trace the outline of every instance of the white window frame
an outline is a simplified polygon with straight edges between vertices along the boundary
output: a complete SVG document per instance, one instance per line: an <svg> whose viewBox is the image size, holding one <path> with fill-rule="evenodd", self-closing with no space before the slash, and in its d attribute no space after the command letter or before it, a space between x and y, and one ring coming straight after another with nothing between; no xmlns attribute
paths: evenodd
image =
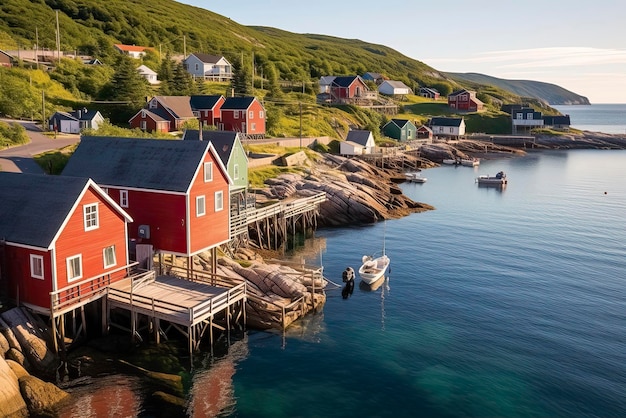
<svg viewBox="0 0 626 418"><path fill-rule="evenodd" d="M31 277L37 279L44 280L44 260L43 256L34 254L30 254L30 265ZM40 273L36 272L40 269Z"/></svg>
<svg viewBox="0 0 626 418"><path fill-rule="evenodd" d="M233 167L233 180L238 180L239 178L239 166L238 164L234 164Z"/></svg>
<svg viewBox="0 0 626 418"><path fill-rule="evenodd" d="M113 267L117 264L116 260L115 245L110 245L112 246L105 247L103 250L103 265L105 269ZM107 263L107 252L111 254L112 258L112 262L111 263Z"/></svg>
<svg viewBox="0 0 626 418"><path fill-rule="evenodd" d="M248 118L250 119L254 119L254 110L253 112L252 110L248 112Z"/></svg>
<svg viewBox="0 0 626 418"><path fill-rule="evenodd" d="M235 119L239 119L240 117L240 112L239 110L235 110L233 113L233 118Z"/></svg>
<svg viewBox="0 0 626 418"><path fill-rule="evenodd" d="M215 194L215 200L214 204L215 208L215 212L223 211L224 207L223 196L223 191L216 191Z"/></svg>
<svg viewBox="0 0 626 418"><path fill-rule="evenodd" d="M99 225L99 219L98 202L94 203L88 204L83 205L83 210L84 230L87 231L98 229Z"/></svg>
<svg viewBox="0 0 626 418"><path fill-rule="evenodd" d="M127 208L129 207L128 190L120 190L120 206L123 208Z"/></svg>
<svg viewBox="0 0 626 418"><path fill-rule="evenodd" d="M67 282L72 282L80 279L83 277L82 272L83 268L82 263L82 254L76 254L78 255L71 256L66 258L67 278ZM71 266L75 259L76 260L78 261L78 274L72 277L70 274L73 270Z"/></svg>
<svg viewBox="0 0 626 418"><path fill-rule="evenodd" d="M264 111L259 111L259 118L262 119L264 118Z"/></svg>
<svg viewBox="0 0 626 418"><path fill-rule="evenodd" d="M205 215L206 215L206 199L205 195L201 195L196 197L196 217L201 217Z"/></svg>
<svg viewBox="0 0 626 418"><path fill-rule="evenodd" d="M145 120L141 120L140 123L140 129L144 131L148 130L147 129L147 121Z"/></svg>
<svg viewBox="0 0 626 418"><path fill-rule="evenodd" d="M250 123L250 129L251 131L255 131L256 129L256 123Z"/></svg>
<svg viewBox="0 0 626 418"><path fill-rule="evenodd" d="M213 179L213 162L205 162L204 165L204 182L211 182Z"/></svg>

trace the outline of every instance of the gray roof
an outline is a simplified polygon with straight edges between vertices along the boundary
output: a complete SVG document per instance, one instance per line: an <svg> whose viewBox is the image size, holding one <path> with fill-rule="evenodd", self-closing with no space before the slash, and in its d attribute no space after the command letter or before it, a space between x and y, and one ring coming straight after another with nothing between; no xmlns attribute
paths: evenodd
<svg viewBox="0 0 626 418"><path fill-rule="evenodd" d="M431 119L429 123L429 126L441 126L456 127L460 127L463 120L462 118L454 118L440 117L431 118Z"/></svg>
<svg viewBox="0 0 626 418"><path fill-rule="evenodd" d="M0 172L0 240L43 248L49 248L80 195L89 182L89 178L69 177Z"/></svg>
<svg viewBox="0 0 626 418"><path fill-rule="evenodd" d="M213 109L218 102L223 96L221 95L192 95L190 98L190 103L192 110L202 110Z"/></svg>
<svg viewBox="0 0 626 418"><path fill-rule="evenodd" d="M348 132L347 136L346 141L350 141L358 144L364 146L366 146L369 138L371 134L371 132L367 130L352 130Z"/></svg>
<svg viewBox="0 0 626 418"><path fill-rule="evenodd" d="M255 99L255 97L227 97L224 103L221 107L221 110L239 110L248 109L251 105Z"/></svg>
<svg viewBox="0 0 626 418"><path fill-rule="evenodd" d="M154 96L175 118L182 119L188 119L195 118L191 107L190 100L190 96ZM149 108L149 104L146 104L145 108ZM149 109L154 111L156 109Z"/></svg>
<svg viewBox="0 0 626 418"><path fill-rule="evenodd" d="M236 142L238 136L238 132L228 131L203 131L202 136L202 140L211 142L218 154L224 166L228 166L228 161ZM199 141L199 130L186 130L183 135L183 140L188 140Z"/></svg>
<svg viewBox="0 0 626 418"><path fill-rule="evenodd" d="M209 147L209 141L192 141L107 137L83 137L62 173L65 176L84 176L92 178L99 185L179 192L187 192L195 174Z"/></svg>
<svg viewBox="0 0 626 418"><path fill-rule="evenodd" d="M223 56L219 56L202 53L193 53L194 56L204 63L214 64L216 63L223 58L225 58Z"/></svg>

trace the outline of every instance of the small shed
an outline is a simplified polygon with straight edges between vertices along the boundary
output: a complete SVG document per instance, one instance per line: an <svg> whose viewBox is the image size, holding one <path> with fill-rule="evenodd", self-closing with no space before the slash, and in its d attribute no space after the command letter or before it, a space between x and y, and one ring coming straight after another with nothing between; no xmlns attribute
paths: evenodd
<svg viewBox="0 0 626 418"><path fill-rule="evenodd" d="M389 80L385 80L379 85L378 89L379 93L392 96L402 96L407 95L412 93L412 90L402 82L400 81Z"/></svg>
<svg viewBox="0 0 626 418"><path fill-rule="evenodd" d="M345 155L354 155L371 154L374 150L375 146L375 142L371 131L363 130L353 130L349 131L345 141L340 143L340 154Z"/></svg>

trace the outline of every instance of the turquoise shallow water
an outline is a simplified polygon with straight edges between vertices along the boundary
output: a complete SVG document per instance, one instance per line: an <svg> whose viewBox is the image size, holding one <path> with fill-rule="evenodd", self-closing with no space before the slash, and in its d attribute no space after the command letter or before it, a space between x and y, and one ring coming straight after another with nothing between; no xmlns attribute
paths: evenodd
<svg viewBox="0 0 626 418"><path fill-rule="evenodd" d="M347 266L358 267L362 255L379 250L385 235L387 253L392 259L388 281L373 291L357 287L349 300L342 299L340 290L329 290L324 310L291 328L286 335L251 331L224 356L198 365L190 388L191 416L215 416L264 417L626 417L626 291L624 287L626 263L626 151L579 150L534 153L522 158L484 161L476 168L447 166L423 171L426 184L404 184L404 192L415 200L435 205L436 210L366 227L318 230L315 243L324 249L306 260L314 264L323 263L327 277L341 284L341 273ZM508 174L509 184L504 190L478 187L473 181L480 174L493 174L502 169ZM137 390L139 416L161 416L141 390Z"/></svg>

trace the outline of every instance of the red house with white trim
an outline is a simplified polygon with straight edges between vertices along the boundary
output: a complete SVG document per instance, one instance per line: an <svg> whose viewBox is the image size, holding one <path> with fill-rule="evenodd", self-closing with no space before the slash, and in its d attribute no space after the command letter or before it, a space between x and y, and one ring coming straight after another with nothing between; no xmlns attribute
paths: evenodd
<svg viewBox="0 0 626 418"><path fill-rule="evenodd" d="M483 106L484 106L483 102L476 97L476 92L464 89L451 93L448 97L448 107L458 110L474 112L482 110Z"/></svg>
<svg viewBox="0 0 626 418"><path fill-rule="evenodd" d="M127 233L127 223L132 222L132 218L90 179L82 177L66 177L0 172L0 282L6 283L9 298L18 305L26 306L36 312L49 315L58 307L57 303L60 299L69 311L73 305L80 306L103 295L107 285L126 277L129 269L129 257ZM55 298L55 305L51 306L51 293Z"/></svg>
<svg viewBox="0 0 626 418"><path fill-rule="evenodd" d="M221 118L218 126L218 130L231 131L240 133L253 138L264 138L266 131L266 127L265 110L262 104L254 97L227 97L221 107Z"/></svg>
<svg viewBox="0 0 626 418"><path fill-rule="evenodd" d="M192 95L190 98L191 109L203 126L218 126L221 116L221 108L225 101L225 98L221 95Z"/></svg>
<svg viewBox="0 0 626 418"><path fill-rule="evenodd" d="M63 171L62 176L89 176L131 215L134 221L128 225L128 236L138 244L148 244L153 246L154 251L190 257L196 254L210 250L230 240L229 221L229 186L232 182L218 154L209 141L191 141L104 137L82 137L79 145Z"/></svg>
<svg viewBox="0 0 626 418"><path fill-rule="evenodd" d="M129 120L129 124L131 128L138 128L145 131L150 132L156 131L161 132L172 132L181 130L182 126L187 120L191 120L196 118L190 104L190 100L189 96L154 96L146 105Z"/></svg>

